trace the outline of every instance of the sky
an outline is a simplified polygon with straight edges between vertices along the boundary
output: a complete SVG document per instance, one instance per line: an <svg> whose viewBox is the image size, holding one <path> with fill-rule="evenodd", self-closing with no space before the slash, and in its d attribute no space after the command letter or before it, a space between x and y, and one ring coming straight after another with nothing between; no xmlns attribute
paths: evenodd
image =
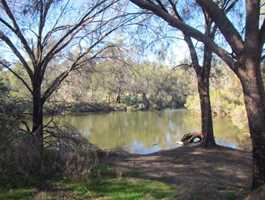
<svg viewBox="0 0 265 200"><path fill-rule="evenodd" d="M177 65L189 58L189 51L187 45L183 40L180 32L170 26L162 20L156 17L149 21L148 28L137 31L138 30L137 26L127 26L124 30L120 30L112 34L108 39L108 41L115 41L122 40L123 44L127 45L127 48L131 48L140 61L146 61L155 62L172 66ZM87 0L70 0L69 2L70 14L65 15L60 22L63 24L71 22L76 18L80 18L82 15L78 10L82 11L87 5ZM197 12L192 13L194 17L187 22L193 26L199 29L203 27L201 22L203 21L201 14ZM55 7L49 14L50 15L49 20L46 26L46 31L48 31L53 25L59 13L59 7ZM29 20L26 18L20 21L23 25L29 22L32 29L36 32L36 17ZM125 6L128 12L138 12L139 8L125 0L124 6ZM14 57L1 45L0 49L1 53L1 56L9 59ZM229 47L225 44L225 40L221 37L217 37L218 43L223 43L223 46L229 50ZM25 31L29 40L34 40L34 34L30 31ZM240 17L235 14L229 17L235 19L239 18L238 22L240 25ZM15 37L11 35L12 40L17 44L18 43ZM67 0L62 0L62 2L67 2ZM98 0L90 0L94 2ZM104 17L108 16L106 13ZM238 26L242 28L242 25ZM0 11L1 16L3 15Z"/></svg>

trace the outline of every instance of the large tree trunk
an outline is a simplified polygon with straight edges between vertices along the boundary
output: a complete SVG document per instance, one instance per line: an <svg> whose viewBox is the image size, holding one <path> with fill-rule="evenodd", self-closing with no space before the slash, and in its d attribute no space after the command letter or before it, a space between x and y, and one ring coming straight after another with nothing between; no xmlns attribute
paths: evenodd
<svg viewBox="0 0 265 200"><path fill-rule="evenodd" d="M200 104L201 112L201 128L202 134L206 137L204 137L202 145L205 147L209 147L214 146L216 145L214 136L213 127L212 112L210 99L209 88L209 76L205 77L197 76L198 80L198 88Z"/></svg>
<svg viewBox="0 0 265 200"><path fill-rule="evenodd" d="M265 101L264 88L262 79L261 75L259 59L253 58L247 58L245 61L245 67L239 68L238 76L241 82L243 90L245 106L246 108L249 127L253 148L253 182L252 186L254 190L261 185L265 184L265 127L265 104L264 106Z"/></svg>
<svg viewBox="0 0 265 200"><path fill-rule="evenodd" d="M216 145L214 135L213 126L212 113L210 97L209 84L210 86L209 81L212 62L212 52L206 45L204 48L203 63L203 67L199 70L197 69L196 73L198 81L198 89L200 101L201 113L201 129L202 133L204 136L202 144L205 147L212 147ZM210 26L208 26L207 29L208 34L210 34Z"/></svg>
<svg viewBox="0 0 265 200"><path fill-rule="evenodd" d="M40 187L42 187L44 178L43 173L43 155L44 151L43 134L43 105L41 97L41 91L40 86L38 87L35 86L33 90L33 106L32 125L32 131L34 139L34 147L36 150L38 154L38 160L35 161L38 162L38 168L36 172L38 175L39 179Z"/></svg>
<svg viewBox="0 0 265 200"><path fill-rule="evenodd" d="M39 150L41 153L43 150L43 106L41 98L41 91L40 87L35 87L33 93L33 106L32 125L32 131L35 138L36 143Z"/></svg>

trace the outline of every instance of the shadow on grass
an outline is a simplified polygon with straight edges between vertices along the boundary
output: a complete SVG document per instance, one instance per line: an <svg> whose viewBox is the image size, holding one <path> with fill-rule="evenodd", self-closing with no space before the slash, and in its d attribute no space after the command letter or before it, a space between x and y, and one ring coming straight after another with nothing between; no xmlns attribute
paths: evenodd
<svg viewBox="0 0 265 200"><path fill-rule="evenodd" d="M0 199L7 200L46 200L77 199L81 200L90 199L99 199L122 200L161 200L159 199L170 200L175 199L176 195L176 190L174 186L159 181L147 180L141 178L129 177L119 177L111 171L111 167L100 166L99 170L101 174L100 177L95 176L90 177L84 181L78 181L74 182L69 180L59 180L55 182L51 182L50 188L43 191L38 191L32 188L25 189L21 188L17 189L3 190L5 189L0 190Z"/></svg>

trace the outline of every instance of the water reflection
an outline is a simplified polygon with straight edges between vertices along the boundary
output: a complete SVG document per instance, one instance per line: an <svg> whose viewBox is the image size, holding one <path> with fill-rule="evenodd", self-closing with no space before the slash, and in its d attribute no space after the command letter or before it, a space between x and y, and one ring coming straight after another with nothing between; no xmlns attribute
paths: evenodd
<svg viewBox="0 0 265 200"><path fill-rule="evenodd" d="M104 149L110 149L121 148L133 153L147 154L158 151L162 149L168 149L177 147L176 141L179 141L183 135L189 131L200 130L200 121L199 117L185 110L164 110L166 111L140 112L115 112L104 114L89 114L76 116L70 115L57 118L63 123L68 123L76 128L87 138L93 143ZM247 134L241 134L247 130L240 130L234 126L232 124L229 120L223 119L217 119L215 122L215 130L217 142L220 144L234 148L249 149L249 140Z"/></svg>

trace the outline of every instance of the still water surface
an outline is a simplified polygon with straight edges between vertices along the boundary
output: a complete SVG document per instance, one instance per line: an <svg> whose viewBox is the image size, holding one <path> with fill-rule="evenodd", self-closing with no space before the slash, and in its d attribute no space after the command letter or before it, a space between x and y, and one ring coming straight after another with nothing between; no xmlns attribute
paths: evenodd
<svg viewBox="0 0 265 200"><path fill-rule="evenodd" d="M191 113L183 109L178 110L151 111L143 112L115 112L99 114L69 115L59 117L59 120L64 123L67 123L73 126L86 138L92 143L104 149L122 149L133 153L146 154L158 151L164 149L169 149L177 147L176 141L179 141L184 134L190 131L200 130L200 120L199 116ZM217 143L229 147L248 150L250 147L250 141L246 129L241 130L234 126L230 120L223 118L214 120L214 127Z"/></svg>

